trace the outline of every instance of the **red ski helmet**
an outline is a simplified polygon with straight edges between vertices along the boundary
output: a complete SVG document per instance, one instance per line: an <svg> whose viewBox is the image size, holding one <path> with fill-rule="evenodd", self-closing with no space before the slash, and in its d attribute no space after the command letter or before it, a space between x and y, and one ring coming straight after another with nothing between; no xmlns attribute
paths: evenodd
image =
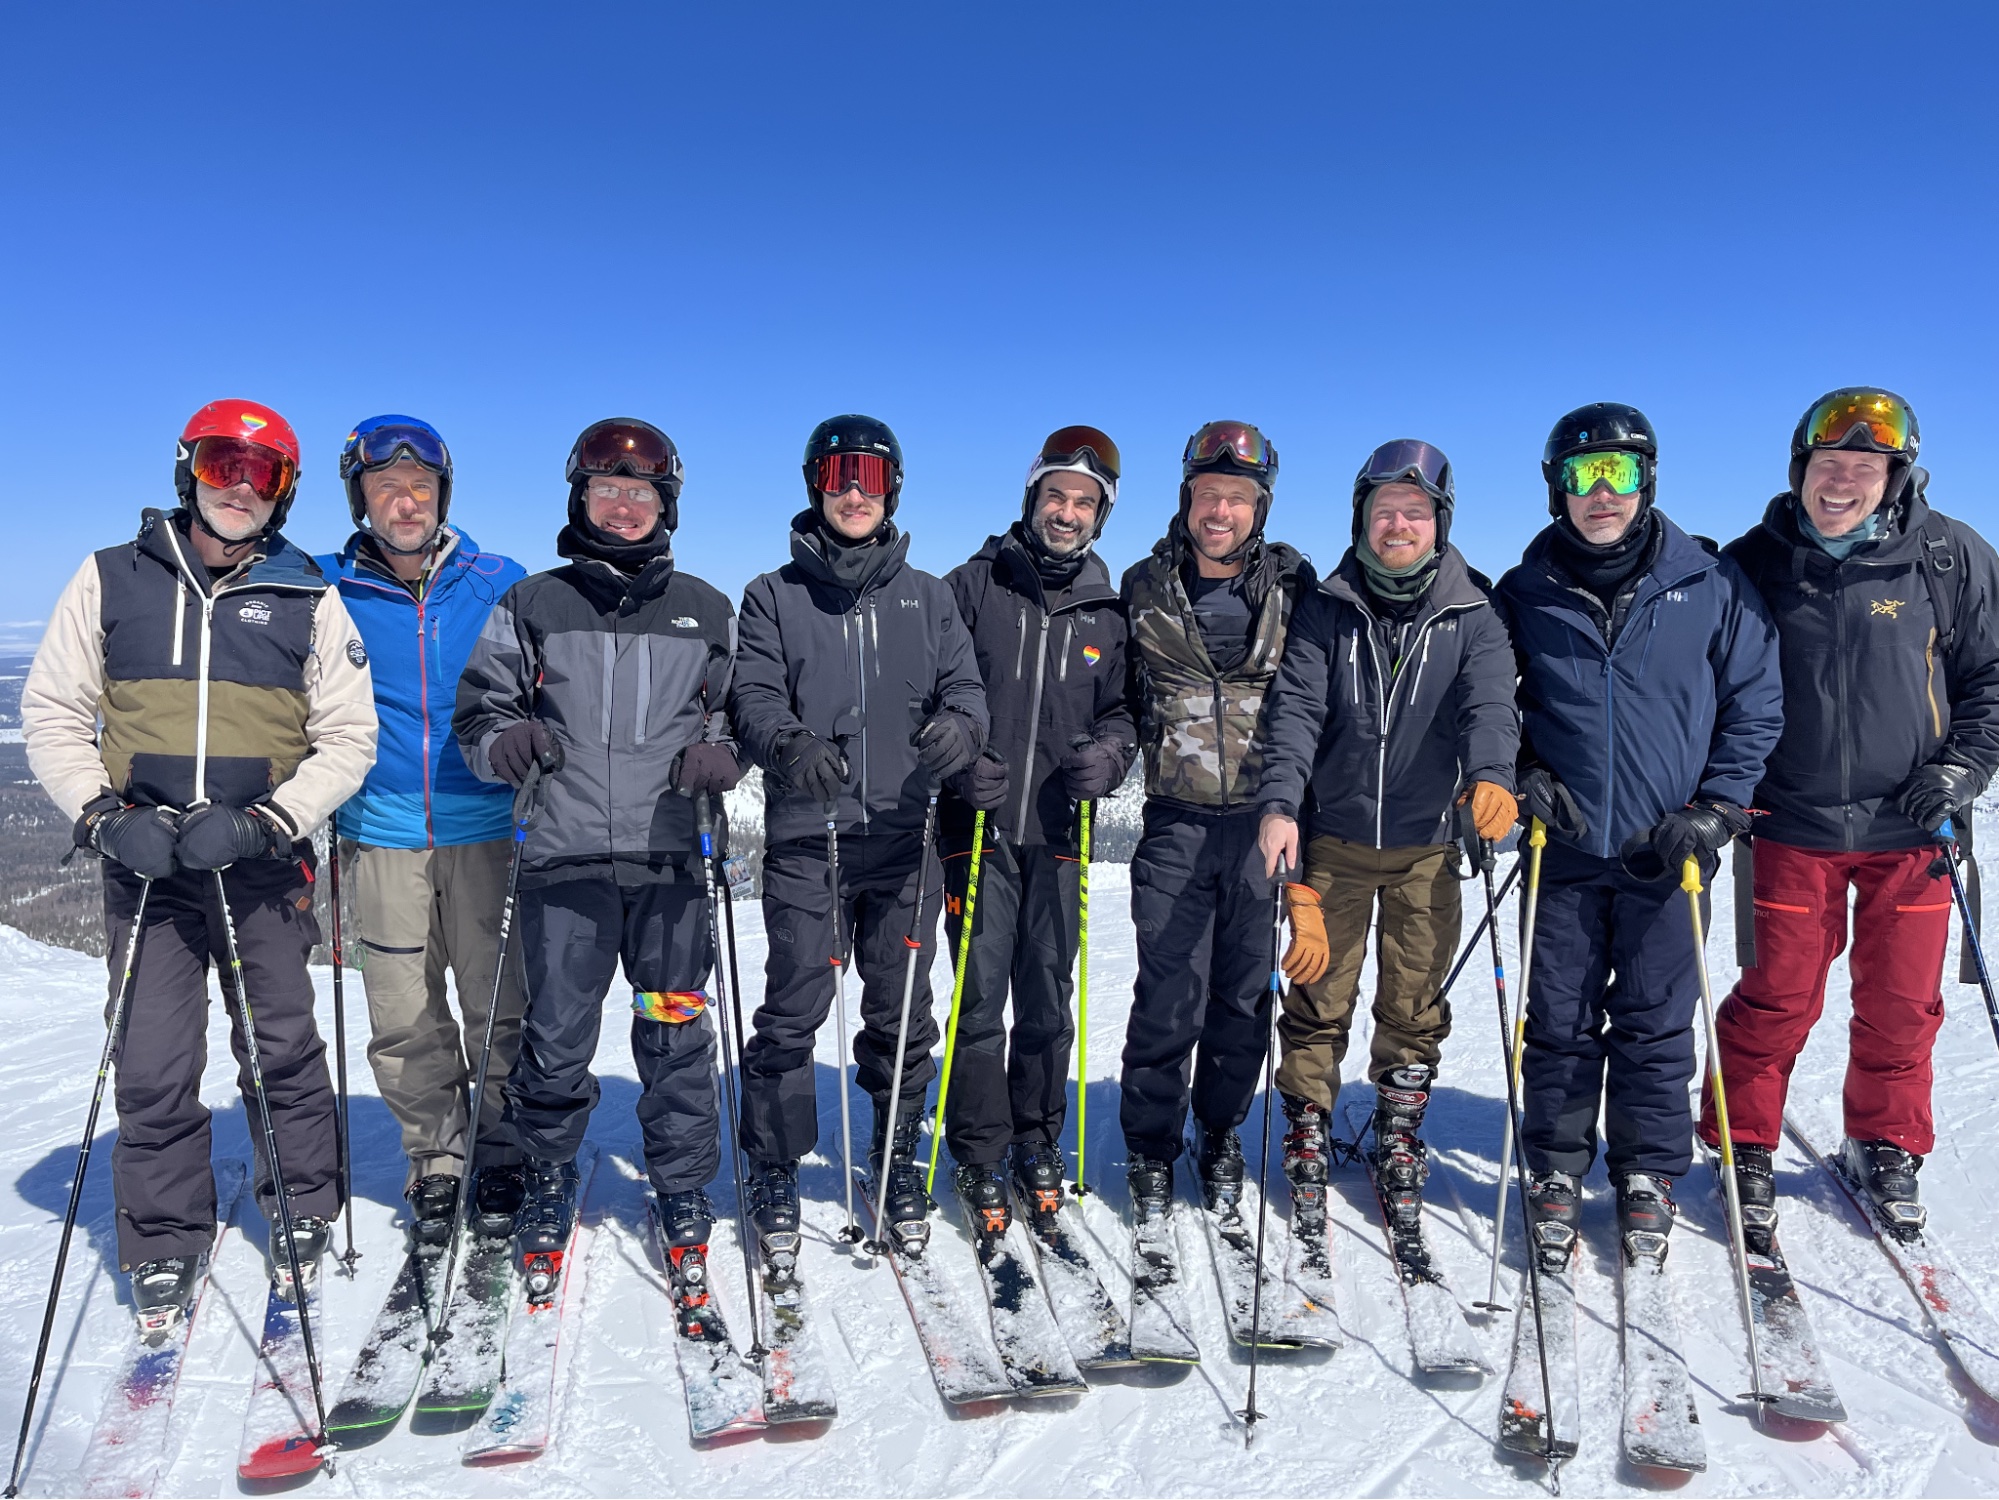
<svg viewBox="0 0 1999 1500"><path fill-rule="evenodd" d="M300 444L290 423L270 407L249 400L215 400L203 406L187 422L178 441L174 485L183 504L192 507L195 499L195 451L204 438L268 450L280 460L273 514L265 530L267 534L282 527L295 494L300 466Z"/></svg>

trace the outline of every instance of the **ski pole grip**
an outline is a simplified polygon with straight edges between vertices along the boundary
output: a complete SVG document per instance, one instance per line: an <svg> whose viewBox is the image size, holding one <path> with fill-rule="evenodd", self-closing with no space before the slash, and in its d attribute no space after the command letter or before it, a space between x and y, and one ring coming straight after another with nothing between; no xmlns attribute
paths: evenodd
<svg viewBox="0 0 1999 1500"><path fill-rule="evenodd" d="M515 842L524 842L526 835L526 827L535 811L544 770L539 758L531 761L513 800L513 819L515 827Z"/></svg>
<svg viewBox="0 0 1999 1500"><path fill-rule="evenodd" d="M1530 818L1528 844L1533 848L1544 848L1547 842L1547 831L1545 822L1537 816Z"/></svg>
<svg viewBox="0 0 1999 1500"><path fill-rule="evenodd" d="M1953 820L1947 817L1940 825L1935 836L1937 841L1948 844L1955 841L1956 837Z"/></svg>
<svg viewBox="0 0 1999 1500"><path fill-rule="evenodd" d="M705 789L694 795L696 821L702 853L704 860L712 857L714 821L711 796Z"/></svg>
<svg viewBox="0 0 1999 1500"><path fill-rule="evenodd" d="M1699 894L1703 888L1697 856L1689 855L1683 863L1680 885L1682 889L1690 894Z"/></svg>

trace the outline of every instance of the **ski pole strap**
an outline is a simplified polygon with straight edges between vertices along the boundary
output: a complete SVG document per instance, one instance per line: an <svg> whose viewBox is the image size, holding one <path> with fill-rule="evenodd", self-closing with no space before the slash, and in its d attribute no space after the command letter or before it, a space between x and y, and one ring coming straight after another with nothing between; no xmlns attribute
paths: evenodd
<svg viewBox="0 0 1999 1500"><path fill-rule="evenodd" d="M1754 860L1752 842L1745 838L1737 838L1732 845L1732 864L1735 892L1734 917L1737 963L1743 969L1753 968L1757 964L1753 900L1744 900L1744 894L1753 892L1754 878L1753 866Z"/></svg>

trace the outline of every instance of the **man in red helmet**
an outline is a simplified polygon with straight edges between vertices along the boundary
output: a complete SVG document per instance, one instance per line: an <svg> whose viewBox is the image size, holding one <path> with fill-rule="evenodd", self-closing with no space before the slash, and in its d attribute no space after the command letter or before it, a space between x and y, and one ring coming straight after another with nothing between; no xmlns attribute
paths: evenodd
<svg viewBox="0 0 1999 1500"><path fill-rule="evenodd" d="M120 1132L112 1157L119 1254L143 1333L158 1336L186 1315L215 1227L209 1112L201 1101L209 962L229 981L227 925L233 923L303 1275L310 1279L339 1206L334 1102L305 961L320 935L312 911L312 830L359 786L374 756L377 726L366 653L340 599L308 556L278 533L297 487L299 443L282 416L252 401L218 401L201 409L180 436L176 510L145 509L137 539L94 554L59 598L22 694L22 721L29 762L47 792L75 822L77 846L102 857L110 972L116 984L127 968L126 939L137 937L115 1086ZM271 1163L259 1160L256 1193L278 1232ZM252 1120L257 1108L246 1072L241 1081Z"/></svg>

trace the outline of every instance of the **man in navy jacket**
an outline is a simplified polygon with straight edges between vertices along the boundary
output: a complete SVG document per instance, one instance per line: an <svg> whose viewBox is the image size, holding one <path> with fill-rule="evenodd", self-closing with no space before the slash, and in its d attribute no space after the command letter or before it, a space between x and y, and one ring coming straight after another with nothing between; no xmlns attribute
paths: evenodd
<svg viewBox="0 0 1999 1500"><path fill-rule="evenodd" d="M1565 1269L1575 1240L1581 1180L1595 1158L1600 1109L1626 1253L1662 1253L1674 1214L1669 1185L1690 1167L1692 1128L1687 1090L1696 1064L1692 1024L1699 993L1689 906L1677 882L1689 855L1711 876L1721 849L1748 826L1747 808L1782 729L1782 686L1773 623L1737 567L1654 509L1656 436L1640 411L1600 402L1564 416L1550 436L1543 461L1554 519L1499 584L1497 601L1520 660L1525 810L1549 824L1527 998L1523 1149L1533 1176L1529 1203L1536 1248L1549 1270Z"/></svg>

